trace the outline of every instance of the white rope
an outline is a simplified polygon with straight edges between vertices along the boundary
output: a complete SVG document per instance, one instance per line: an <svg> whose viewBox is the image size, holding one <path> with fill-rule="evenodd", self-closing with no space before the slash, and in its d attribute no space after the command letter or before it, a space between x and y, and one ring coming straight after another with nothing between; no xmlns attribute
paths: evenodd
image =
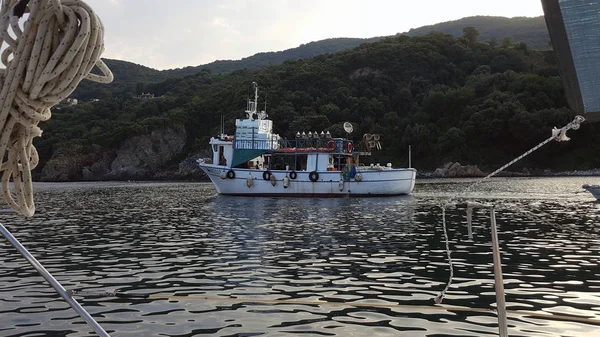
<svg viewBox="0 0 600 337"><path fill-rule="evenodd" d="M438 294L434 300L435 304L441 304L446 293L450 287L452 283L454 274L453 268L453 264L451 256L451 251L449 245L449 240L447 231L446 220L446 216L445 212L446 210L446 206L442 204L442 216L443 232L445 240L446 251L449 265L450 274L449 279L444 289Z"/></svg>
<svg viewBox="0 0 600 337"><path fill-rule="evenodd" d="M451 251L449 245L449 240L447 231L445 210L447 206L451 204L455 200L462 194L465 194L481 183L487 180L501 172L505 169L543 146L553 140L560 141L567 141L570 139L566 135L567 130L577 130L585 120L582 116L576 116L573 121L572 121L560 129L553 128L552 132L552 136L545 140L526 152L511 161L463 190L457 193L444 202L442 202L440 206L442 209L442 222L446 248L450 272L449 278L445 288L434 298L434 302L437 304L441 303L453 281L454 272L453 271L453 265L451 257Z"/></svg>
<svg viewBox="0 0 600 337"><path fill-rule="evenodd" d="M504 170L510 166L548 143L553 140L559 141L568 141L569 139L566 135L567 130L575 130L579 129L581 124L585 121L585 118L581 116L576 116L572 121L560 129L553 128L552 132L552 136L551 136L534 147L511 161L493 172L482 178L480 180L469 186L464 190L457 193L443 204L448 205L460 195L465 194L470 191L481 183L491 178Z"/></svg>
<svg viewBox="0 0 600 337"><path fill-rule="evenodd" d="M69 96L83 78L102 83L111 83L113 76L109 69L99 58L104 49L103 40L103 27L101 21L85 2L77 0L2 0L0 12L0 50L3 49L0 60L4 68L0 68L0 171L2 171L2 192L4 199L12 209L26 216L32 216L35 211L33 196L31 171L38 164L38 154L32 143L33 138L41 135L42 131L37 124L50 118L50 108ZM103 75L89 74L95 65ZM12 192L10 188L11 180L15 186Z"/></svg>

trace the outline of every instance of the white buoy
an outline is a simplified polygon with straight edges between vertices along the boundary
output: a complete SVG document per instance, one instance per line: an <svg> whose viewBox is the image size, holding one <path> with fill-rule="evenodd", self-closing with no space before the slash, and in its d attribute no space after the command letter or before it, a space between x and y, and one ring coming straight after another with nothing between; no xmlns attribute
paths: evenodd
<svg viewBox="0 0 600 337"><path fill-rule="evenodd" d="M344 180L342 179L340 179L339 184L339 190L342 191L343 191L344 187Z"/></svg>
<svg viewBox="0 0 600 337"><path fill-rule="evenodd" d="M227 178L226 173L227 172L221 172L220 177L222 179L226 179Z"/></svg>
<svg viewBox="0 0 600 337"><path fill-rule="evenodd" d="M362 175L360 173L356 173L355 178L354 176L355 181L359 182L362 181Z"/></svg>
<svg viewBox="0 0 600 337"><path fill-rule="evenodd" d="M285 176L283 180L283 186L284 188L288 188L289 184L289 180L290 181L288 177L289 176Z"/></svg>
<svg viewBox="0 0 600 337"><path fill-rule="evenodd" d="M272 175L271 173L270 177L270 181L273 187L274 186L276 185L276 179L273 173Z"/></svg>
<svg viewBox="0 0 600 337"><path fill-rule="evenodd" d="M249 175L246 180L246 184L248 188L251 188L253 185L253 179L251 175Z"/></svg>

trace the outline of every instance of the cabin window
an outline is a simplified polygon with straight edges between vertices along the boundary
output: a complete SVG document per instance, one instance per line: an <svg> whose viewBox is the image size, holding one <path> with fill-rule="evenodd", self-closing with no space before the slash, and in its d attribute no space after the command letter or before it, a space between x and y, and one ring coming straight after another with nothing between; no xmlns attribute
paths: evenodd
<svg viewBox="0 0 600 337"><path fill-rule="evenodd" d="M213 152L215 152L215 154L218 150L218 145L214 144L213 145Z"/></svg>

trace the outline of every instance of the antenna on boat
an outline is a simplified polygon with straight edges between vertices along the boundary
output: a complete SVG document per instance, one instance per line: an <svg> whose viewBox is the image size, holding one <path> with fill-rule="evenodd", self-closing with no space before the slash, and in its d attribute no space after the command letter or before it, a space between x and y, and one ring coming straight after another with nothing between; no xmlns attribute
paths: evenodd
<svg viewBox="0 0 600 337"><path fill-rule="evenodd" d="M267 110L267 91L265 91L265 96L264 109L265 114Z"/></svg>
<svg viewBox="0 0 600 337"><path fill-rule="evenodd" d="M252 82L254 85L255 92L254 105L253 109L255 113L258 111L258 83L256 82Z"/></svg>
<svg viewBox="0 0 600 337"><path fill-rule="evenodd" d="M246 113L247 113L247 117L250 121L254 120L254 115L256 114L258 118L260 118L258 115L258 105L257 107L258 101L258 83L256 82L252 82L252 85L254 85L254 95L255 93L254 101L248 99Z"/></svg>
<svg viewBox="0 0 600 337"><path fill-rule="evenodd" d="M222 138L224 135L224 115L221 115L221 128L220 133Z"/></svg>
<svg viewBox="0 0 600 337"><path fill-rule="evenodd" d="M258 114L258 83L254 82L251 83L254 84L254 106L252 110L255 110L252 112L256 114L257 116Z"/></svg>

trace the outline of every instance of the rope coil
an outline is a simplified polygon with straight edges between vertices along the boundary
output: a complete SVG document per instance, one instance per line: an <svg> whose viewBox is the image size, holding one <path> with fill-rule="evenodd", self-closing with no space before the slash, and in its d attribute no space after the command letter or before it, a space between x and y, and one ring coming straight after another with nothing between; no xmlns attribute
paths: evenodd
<svg viewBox="0 0 600 337"><path fill-rule="evenodd" d="M37 151L32 143L33 138L41 136L42 130L37 126L40 121L48 120L51 116L50 108L69 96L83 79L101 83L110 83L113 79L112 73L100 58L104 48L103 40L104 30L101 21L88 5L80 0L3 0L0 10L0 50L4 49L0 57L3 68L0 67L0 167L3 198L12 209L26 216L32 216L35 211L33 196L31 170L37 166L39 160ZM95 65L103 75L89 73ZM11 180L14 185L14 190L9 189Z"/></svg>

